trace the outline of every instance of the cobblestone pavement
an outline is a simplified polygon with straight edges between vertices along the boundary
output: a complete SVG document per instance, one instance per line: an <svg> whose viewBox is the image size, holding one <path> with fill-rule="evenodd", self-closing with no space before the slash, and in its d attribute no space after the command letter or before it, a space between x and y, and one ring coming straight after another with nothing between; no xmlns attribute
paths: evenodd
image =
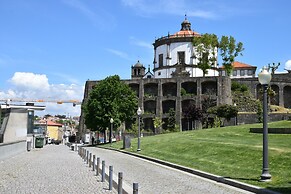
<svg viewBox="0 0 291 194"><path fill-rule="evenodd" d="M230 194L251 193L234 187L233 187L197 176L158 164L125 154L119 152L97 148L91 147L86 147L85 149L92 153L96 155L96 157L100 157L100 161L105 160L106 166L113 165L114 174L118 174L118 172L123 172L123 177L124 183L122 184L127 184L132 187L133 182L137 182L139 185L139 193L154 194L162 194L166 193L175 194L221 194L225 194L232 193Z"/></svg>
<svg viewBox="0 0 291 194"><path fill-rule="evenodd" d="M72 194L76 193L80 194L105 193L117 193L116 190L109 191L108 182L101 182L101 177L95 175L91 168L87 166L76 152L72 151L66 145L47 145L42 148L38 148L29 152L23 153L6 160L0 161L0 194L43 194L47 193L51 194L55 193Z"/></svg>

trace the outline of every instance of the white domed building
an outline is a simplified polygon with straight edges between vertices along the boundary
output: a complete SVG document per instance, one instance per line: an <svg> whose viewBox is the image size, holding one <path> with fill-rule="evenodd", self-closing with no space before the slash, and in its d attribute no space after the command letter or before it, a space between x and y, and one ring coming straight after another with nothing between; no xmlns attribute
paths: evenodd
<svg viewBox="0 0 291 194"><path fill-rule="evenodd" d="M168 34L168 35L155 40L153 44L154 48L154 70L153 68L155 78L170 78L179 76L191 77L203 77L203 71L196 66L198 62L196 49L193 45L193 38L201 36L198 32L192 31L191 24L185 16L185 20L181 24L181 30L172 35ZM205 76L218 76L217 62L215 62L212 67Z"/></svg>

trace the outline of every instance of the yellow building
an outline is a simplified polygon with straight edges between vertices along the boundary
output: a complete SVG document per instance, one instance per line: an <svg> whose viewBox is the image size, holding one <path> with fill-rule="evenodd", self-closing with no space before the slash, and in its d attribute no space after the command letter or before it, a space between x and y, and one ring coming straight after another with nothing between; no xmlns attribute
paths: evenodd
<svg viewBox="0 0 291 194"><path fill-rule="evenodd" d="M49 137L51 139L58 140L62 140L63 132L62 124L56 123L52 121L48 120L47 123L47 137Z"/></svg>

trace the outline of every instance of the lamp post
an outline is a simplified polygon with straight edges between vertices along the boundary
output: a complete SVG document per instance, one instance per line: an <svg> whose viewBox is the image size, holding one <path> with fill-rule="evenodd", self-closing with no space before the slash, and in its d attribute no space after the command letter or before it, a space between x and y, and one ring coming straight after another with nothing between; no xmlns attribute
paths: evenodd
<svg viewBox="0 0 291 194"><path fill-rule="evenodd" d="M234 123L236 127L237 124L237 113L235 117L235 122ZM238 104L234 103L234 107L237 107L237 105Z"/></svg>
<svg viewBox="0 0 291 194"><path fill-rule="evenodd" d="M140 119L142 112L139 106L137 111L138 119L138 147L137 151L141 151L140 146L140 139L141 135L140 128Z"/></svg>
<svg viewBox="0 0 291 194"><path fill-rule="evenodd" d="M266 67L263 67L262 71L258 74L258 79L260 83L263 87L263 164L262 173L260 181L264 182L272 180L271 179L271 174L269 173L268 160L268 135L267 116L267 89L269 84L271 80L271 75Z"/></svg>
<svg viewBox="0 0 291 194"><path fill-rule="evenodd" d="M109 139L110 143L110 146L112 146L112 136L113 126L113 122L114 122L113 118L110 118L111 127L110 128L110 135L109 133L110 137Z"/></svg>

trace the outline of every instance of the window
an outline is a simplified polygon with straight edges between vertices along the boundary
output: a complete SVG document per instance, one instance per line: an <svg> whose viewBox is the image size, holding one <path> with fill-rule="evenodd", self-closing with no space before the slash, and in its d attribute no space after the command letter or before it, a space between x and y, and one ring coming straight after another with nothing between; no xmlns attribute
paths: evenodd
<svg viewBox="0 0 291 194"><path fill-rule="evenodd" d="M248 70L248 75L253 75L253 70Z"/></svg>
<svg viewBox="0 0 291 194"><path fill-rule="evenodd" d="M178 56L178 64L185 64L185 52L177 52Z"/></svg>
<svg viewBox="0 0 291 194"><path fill-rule="evenodd" d="M237 70L233 70L233 76L237 76Z"/></svg>
<svg viewBox="0 0 291 194"><path fill-rule="evenodd" d="M161 72L158 72L158 76L162 75L161 74Z"/></svg>
<svg viewBox="0 0 291 194"><path fill-rule="evenodd" d="M224 70L222 72L222 76L225 76L226 74Z"/></svg>
<svg viewBox="0 0 291 194"><path fill-rule="evenodd" d="M162 67L163 65L163 54L159 54L159 67Z"/></svg>
<svg viewBox="0 0 291 194"><path fill-rule="evenodd" d="M240 70L240 76L244 76L245 74L245 70Z"/></svg>

